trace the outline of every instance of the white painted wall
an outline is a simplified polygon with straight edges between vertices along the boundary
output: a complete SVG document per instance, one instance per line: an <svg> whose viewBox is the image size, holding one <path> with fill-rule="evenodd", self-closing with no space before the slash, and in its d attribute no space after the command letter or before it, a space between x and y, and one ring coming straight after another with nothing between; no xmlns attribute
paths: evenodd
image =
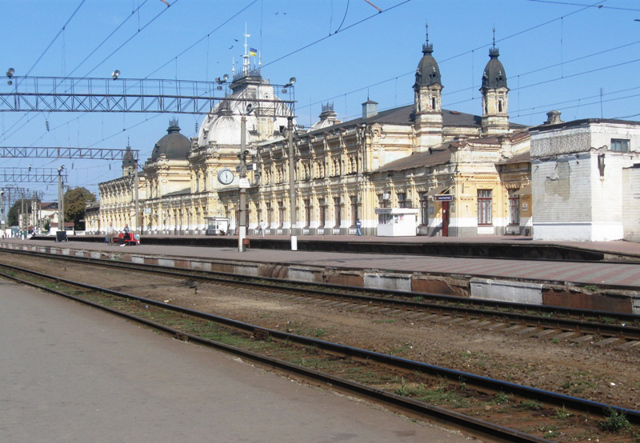
<svg viewBox="0 0 640 443"><path fill-rule="evenodd" d="M623 170L640 161L640 126L633 124L592 121L576 126L560 126L549 131L533 132L531 140L533 220L533 235L535 240L560 241L606 241L624 239L623 208ZM609 150L612 137L630 140L630 153L620 153ZM600 169L598 159L604 154L604 171Z"/></svg>
<svg viewBox="0 0 640 443"><path fill-rule="evenodd" d="M640 167L622 169L622 176L623 202L622 212L624 231L624 239L632 241L640 241Z"/></svg>

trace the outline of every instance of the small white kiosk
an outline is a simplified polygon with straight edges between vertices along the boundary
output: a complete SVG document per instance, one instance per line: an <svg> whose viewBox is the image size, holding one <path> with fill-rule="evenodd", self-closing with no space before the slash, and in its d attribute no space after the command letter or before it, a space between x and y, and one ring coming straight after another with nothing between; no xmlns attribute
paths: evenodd
<svg viewBox="0 0 640 443"><path fill-rule="evenodd" d="M378 217L377 236L416 236L418 209L406 208L376 208L375 211Z"/></svg>
<svg viewBox="0 0 640 443"><path fill-rule="evenodd" d="M225 217L220 217L214 216L212 217L205 217L208 223L208 226L206 231L206 235L226 235L229 225L229 219Z"/></svg>

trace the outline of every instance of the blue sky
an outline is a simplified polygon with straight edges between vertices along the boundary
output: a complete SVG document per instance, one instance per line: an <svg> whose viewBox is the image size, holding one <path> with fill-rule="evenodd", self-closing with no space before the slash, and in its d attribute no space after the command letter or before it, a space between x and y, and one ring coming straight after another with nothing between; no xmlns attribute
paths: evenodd
<svg viewBox="0 0 640 443"><path fill-rule="evenodd" d="M316 121L323 103L332 102L340 119L357 118L367 97L378 102L380 111L412 103L414 75L425 39L425 23L429 22L429 39L442 74L444 108L480 114L480 83L495 25L496 44L508 78L510 119L530 126L543 123L549 110L560 109L564 120L601 117L640 120L640 2L624 0L510 0L506 1L456 0L166 0L170 7L162 0L28 0L3 2L3 25L0 29L2 70L14 67L16 76L59 76L108 78L114 69L121 70L121 78L153 78L210 81L232 70L232 59L240 69L245 24L250 35L249 44L261 54L263 76L280 85L295 75L298 124L307 125ZM66 146L122 149L128 144L141 151L141 161L149 157L155 142L165 134L171 114L143 114L7 113L0 113L0 146ZM2 159L4 167L56 168L62 164L69 170L69 186L84 186L97 194L97 184L120 176L120 162L43 159ZM192 137L203 117L177 114L184 135ZM56 185L16 183L22 187L45 192L45 200L55 200Z"/></svg>

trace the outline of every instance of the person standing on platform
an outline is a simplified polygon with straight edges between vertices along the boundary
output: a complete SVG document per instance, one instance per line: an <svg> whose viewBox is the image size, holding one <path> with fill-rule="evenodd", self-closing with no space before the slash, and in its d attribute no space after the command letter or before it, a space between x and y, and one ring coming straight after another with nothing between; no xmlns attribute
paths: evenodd
<svg viewBox="0 0 640 443"><path fill-rule="evenodd" d="M120 246L125 246L126 242L126 240L130 240L130 230L127 223L126 225L125 223L125 227L123 230L124 234L122 239L121 240Z"/></svg>
<svg viewBox="0 0 640 443"><path fill-rule="evenodd" d="M262 238L263 237L265 236L265 231L266 225L262 219L259 224L259 230Z"/></svg>
<svg viewBox="0 0 640 443"><path fill-rule="evenodd" d="M361 236L362 235L361 230L362 223L359 219L356 219L356 234L357 236Z"/></svg>
<svg viewBox="0 0 640 443"><path fill-rule="evenodd" d="M109 245L109 246L113 245L113 241L114 231L113 224L112 221L107 229L106 235L107 233L107 242Z"/></svg>

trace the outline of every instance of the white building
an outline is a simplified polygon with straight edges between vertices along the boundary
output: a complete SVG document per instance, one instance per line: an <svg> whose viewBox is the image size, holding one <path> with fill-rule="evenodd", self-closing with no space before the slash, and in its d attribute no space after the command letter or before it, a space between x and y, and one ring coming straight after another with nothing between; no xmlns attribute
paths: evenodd
<svg viewBox="0 0 640 443"><path fill-rule="evenodd" d="M569 122L553 121L551 115L549 123L530 130L531 138L531 147L533 226L534 239L556 241L607 241L625 238L625 224L630 234L638 235L638 210L631 207L637 200L633 195L634 187L630 185L635 177L636 191L638 183L638 169L632 167L640 162L640 122L600 119L586 119Z"/></svg>

